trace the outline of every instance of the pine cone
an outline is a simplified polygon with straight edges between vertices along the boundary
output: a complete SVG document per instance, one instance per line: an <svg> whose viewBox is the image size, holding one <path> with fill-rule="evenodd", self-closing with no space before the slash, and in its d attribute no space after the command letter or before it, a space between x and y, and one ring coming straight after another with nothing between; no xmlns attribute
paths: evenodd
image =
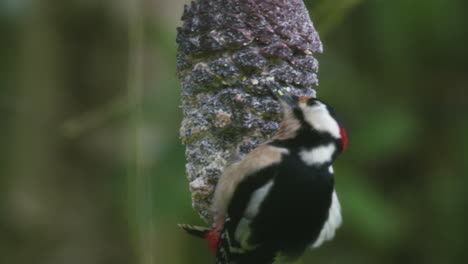
<svg viewBox="0 0 468 264"><path fill-rule="evenodd" d="M315 95L315 91L310 87L318 85L317 73L319 64L312 54L322 53L322 43L309 17L308 12L302 0L197 0L185 7L182 19L185 23L178 30L177 41L178 45L177 66L178 76L182 83L182 106L184 117L180 131L181 138L186 147L186 171L190 184L193 206L205 220L211 223L214 214L209 209L214 188L225 166L233 156L243 156L278 131L280 106L264 84L273 77L281 85L290 87L292 92L298 96Z"/></svg>

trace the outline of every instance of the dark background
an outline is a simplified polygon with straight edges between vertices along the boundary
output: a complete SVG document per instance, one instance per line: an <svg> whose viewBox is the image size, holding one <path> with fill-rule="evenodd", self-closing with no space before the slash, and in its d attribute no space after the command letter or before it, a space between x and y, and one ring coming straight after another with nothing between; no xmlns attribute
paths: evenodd
<svg viewBox="0 0 468 264"><path fill-rule="evenodd" d="M184 172L184 148L177 136L181 115L179 101L180 87L175 75L176 31L185 0L104 0L100 1L82 0L56 1L5 0L0 3L0 263L89 263L128 263L157 264L211 263L212 259L203 243L187 236L175 226L178 222L203 224L191 207L190 195ZM467 18L468 2L464 0L316 0L305 1L324 43L325 53L319 56L319 96L332 103L346 122L349 138L348 150L335 164L337 187L343 210L344 224L333 241L306 254L300 263L465 263L468 259L467 203L468 171L468 27Z"/></svg>

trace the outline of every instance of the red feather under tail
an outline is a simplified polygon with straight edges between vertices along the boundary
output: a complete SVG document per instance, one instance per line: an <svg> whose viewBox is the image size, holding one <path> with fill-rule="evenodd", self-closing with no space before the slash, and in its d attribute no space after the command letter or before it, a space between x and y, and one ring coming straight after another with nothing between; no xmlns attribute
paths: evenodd
<svg viewBox="0 0 468 264"><path fill-rule="evenodd" d="M207 243L209 251L216 255L220 238L220 226L217 226L212 229L205 227L196 226L184 224L179 224L179 226L191 235L201 238L205 239Z"/></svg>
<svg viewBox="0 0 468 264"><path fill-rule="evenodd" d="M208 249L214 254L216 254L218 248L220 237L220 228L221 227L217 226L214 228L206 234L205 239L207 241Z"/></svg>

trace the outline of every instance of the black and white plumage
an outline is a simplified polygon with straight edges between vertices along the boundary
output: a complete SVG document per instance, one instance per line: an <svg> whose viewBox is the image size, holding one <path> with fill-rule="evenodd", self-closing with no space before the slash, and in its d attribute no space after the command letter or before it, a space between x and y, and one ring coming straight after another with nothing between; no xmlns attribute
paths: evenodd
<svg viewBox="0 0 468 264"><path fill-rule="evenodd" d="M298 257L308 248L314 248L331 239L342 222L339 203L334 187L333 163L339 154L345 150L347 140L345 131L337 121L334 111L329 105L318 99L309 97L293 98L276 85L270 84L275 94L282 101L283 119L280 130L272 139L259 146L241 160L230 165L226 168L216 188L213 207L218 216L214 228L210 231L198 233L198 236L206 238L213 251L216 251L217 264L239 263L244 264L271 264L278 257L292 260Z"/></svg>

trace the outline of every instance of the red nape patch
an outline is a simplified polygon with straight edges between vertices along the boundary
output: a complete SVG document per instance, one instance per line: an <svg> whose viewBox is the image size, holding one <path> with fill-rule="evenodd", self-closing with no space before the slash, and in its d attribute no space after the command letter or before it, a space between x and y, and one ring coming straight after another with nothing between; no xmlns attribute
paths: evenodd
<svg viewBox="0 0 468 264"><path fill-rule="evenodd" d="M214 228L206 234L205 240L206 240L208 245L208 249L214 254L216 254L220 237L220 230L219 232L220 227L218 226L217 226Z"/></svg>
<svg viewBox="0 0 468 264"><path fill-rule="evenodd" d="M344 128L340 127L340 132L342 144L342 151L343 153L346 149L348 140L346 132Z"/></svg>

